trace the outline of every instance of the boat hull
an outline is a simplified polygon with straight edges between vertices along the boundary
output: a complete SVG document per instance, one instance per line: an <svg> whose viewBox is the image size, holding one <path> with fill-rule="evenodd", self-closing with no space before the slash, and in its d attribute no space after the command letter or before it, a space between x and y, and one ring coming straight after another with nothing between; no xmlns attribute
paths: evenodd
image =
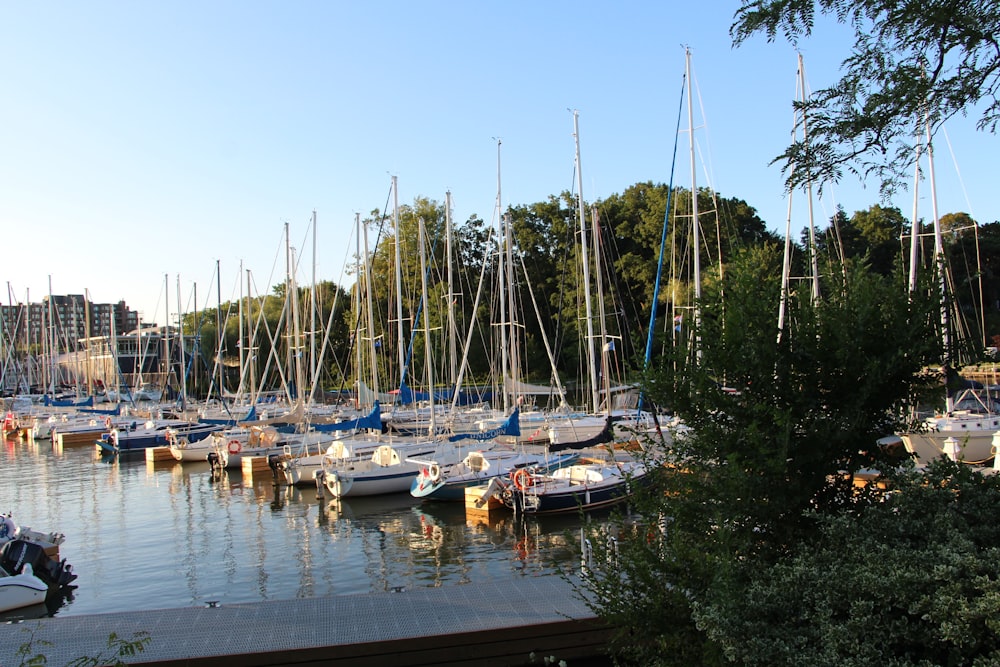
<svg viewBox="0 0 1000 667"><path fill-rule="evenodd" d="M954 438L957 451L957 458L968 463L986 463L993 458L993 439L995 431L987 431L940 431L899 434L907 451L914 456L919 464L926 464L942 456L948 456L946 438Z"/></svg>
<svg viewBox="0 0 1000 667"><path fill-rule="evenodd" d="M0 612L4 612L44 603L48 593L48 586L32 573L27 565L25 571L19 574L0 577Z"/></svg>

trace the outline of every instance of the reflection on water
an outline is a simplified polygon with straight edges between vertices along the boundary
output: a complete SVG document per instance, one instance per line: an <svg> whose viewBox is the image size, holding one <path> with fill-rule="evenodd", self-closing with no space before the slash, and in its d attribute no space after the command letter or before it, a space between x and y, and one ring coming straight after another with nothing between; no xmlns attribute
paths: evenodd
<svg viewBox="0 0 1000 667"><path fill-rule="evenodd" d="M575 568L573 547L580 526L578 516L518 519L507 513L467 516L461 504L421 503L407 494L322 502L314 490L273 486L270 471L246 480L239 470L213 476L208 463L147 463L143 456L103 457L90 447L55 450L47 440L35 443L8 440L3 443L2 512L12 511L16 523L67 534L60 555L75 567L78 588L68 598L54 601L38 615L67 615L336 595L462 584L513 577L552 575L560 567Z"/></svg>

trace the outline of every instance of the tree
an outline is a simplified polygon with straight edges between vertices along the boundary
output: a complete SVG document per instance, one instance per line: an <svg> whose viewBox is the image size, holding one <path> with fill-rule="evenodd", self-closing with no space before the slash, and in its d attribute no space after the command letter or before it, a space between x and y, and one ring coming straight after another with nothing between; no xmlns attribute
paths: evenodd
<svg viewBox="0 0 1000 667"><path fill-rule="evenodd" d="M823 301L813 301L809 289L796 289L789 296L785 329L778 340L777 318L781 257L774 245L738 252L727 267L725 302L716 287L705 291L697 333L700 355L674 348L646 384L654 402L670 408L691 431L654 459L656 476L635 502L642 520L633 530L621 530L614 551L597 557L615 563L585 581L599 614L620 630L613 645L620 657L643 664L712 664L725 662L724 641L702 632L699 608L725 600L734 604L751 593L742 574L745 568L766 570L787 558L793 546L810 540L818 531L818 517L845 511L857 513L879 496L876 488L858 493L850 474L870 468L886 469L898 463L893 453L876 445L877 439L902 427L902 410L923 366L938 354L932 333L936 303L922 292L909 297L899 277L874 274L855 264L823 272Z"/></svg>
<svg viewBox="0 0 1000 667"><path fill-rule="evenodd" d="M743 0L729 32L737 46L761 32L772 42L780 35L795 45L812 34L818 15L830 16L854 29L854 41L850 55L842 63L844 74L838 82L816 92L810 100L796 105L809 115L809 143L798 139L775 160L784 163L790 189L808 181L819 183L838 181L845 169L862 177L877 176L885 196L905 184L915 158L915 147L929 126L932 136L943 123L958 114L978 111L977 129L994 133L1000 116L1000 1L941 0L929 3L924 0Z"/></svg>

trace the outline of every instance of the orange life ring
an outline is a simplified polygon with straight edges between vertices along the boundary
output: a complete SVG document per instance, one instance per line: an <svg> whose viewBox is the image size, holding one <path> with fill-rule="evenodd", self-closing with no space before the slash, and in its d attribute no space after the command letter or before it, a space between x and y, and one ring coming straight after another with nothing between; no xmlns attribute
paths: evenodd
<svg viewBox="0 0 1000 667"><path fill-rule="evenodd" d="M523 467L511 473L511 478L512 482L517 489L523 491L534 485L534 481L529 471Z"/></svg>
<svg viewBox="0 0 1000 667"><path fill-rule="evenodd" d="M229 454L234 455L240 453L242 448L240 441L233 439L228 444L228 450Z"/></svg>

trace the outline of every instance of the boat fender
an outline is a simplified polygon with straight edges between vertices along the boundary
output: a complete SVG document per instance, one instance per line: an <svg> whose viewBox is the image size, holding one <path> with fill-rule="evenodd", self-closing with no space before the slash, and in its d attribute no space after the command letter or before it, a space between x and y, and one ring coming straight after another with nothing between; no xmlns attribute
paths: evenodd
<svg viewBox="0 0 1000 667"><path fill-rule="evenodd" d="M433 482L437 482L440 478L441 474L440 465L434 464L429 467L428 474L429 479Z"/></svg>
<svg viewBox="0 0 1000 667"><path fill-rule="evenodd" d="M524 468L520 468L511 473L511 479L515 487L519 490L523 491L534 485L534 481L529 471Z"/></svg>
<svg viewBox="0 0 1000 667"><path fill-rule="evenodd" d="M2 522L0 522L0 540L10 541L14 539L17 528L11 517L5 515Z"/></svg>
<svg viewBox="0 0 1000 667"><path fill-rule="evenodd" d="M228 442L228 452L232 455L239 454L242 448L241 444L238 440L234 439Z"/></svg>

